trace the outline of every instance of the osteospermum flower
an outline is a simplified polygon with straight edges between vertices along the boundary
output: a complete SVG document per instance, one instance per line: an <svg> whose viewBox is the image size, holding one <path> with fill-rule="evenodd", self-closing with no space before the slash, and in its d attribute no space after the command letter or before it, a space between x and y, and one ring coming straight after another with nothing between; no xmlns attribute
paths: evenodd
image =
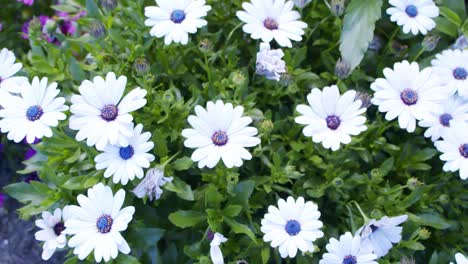
<svg viewBox="0 0 468 264"><path fill-rule="evenodd" d="M132 191L138 198L143 198L146 194L150 201L158 200L164 191L160 188L167 183L172 181L174 177L164 177L164 172L162 168L156 168L148 170L145 177Z"/></svg>
<svg viewBox="0 0 468 264"><path fill-rule="evenodd" d="M435 142L435 145L438 151L442 152L440 159L446 162L443 167L443 171L449 171L454 172L459 171L461 179L466 180L468 177L468 124L464 123L459 123L455 124L452 124L450 128L445 131L442 135L442 140Z"/></svg>
<svg viewBox="0 0 468 264"><path fill-rule="evenodd" d="M126 230L129 222L132 220L135 209L132 205L122 209L125 197L125 191L121 189L114 196L110 187L104 185L100 183L87 190L89 191L87 196L81 194L76 198L80 206L71 205L70 208L71 217L65 221L65 233L73 236L68 241L68 247L74 248L73 252L81 260L85 259L93 250L94 252L95 261L100 262L103 258L107 263L111 258L115 260L119 251L124 254L128 254L131 248L119 232Z"/></svg>
<svg viewBox="0 0 468 264"><path fill-rule="evenodd" d="M428 128L423 136L427 137L431 137L432 141L436 141L441 137L443 132L450 127L452 123L459 123L468 122L468 102L466 102L458 96L453 96L442 104L443 108L432 111L427 115L419 122L419 126Z"/></svg>
<svg viewBox="0 0 468 264"><path fill-rule="evenodd" d="M16 58L14 53L5 48L0 51L0 89L4 89L6 91L14 93L19 93L22 85L28 81L27 77L13 76L22 69L22 63L15 63Z"/></svg>
<svg viewBox="0 0 468 264"><path fill-rule="evenodd" d="M418 1L414 0L390 0L389 2L393 7L387 8L387 14L391 15L390 20L397 23L399 26L403 26L403 31L406 35L411 31L412 35L416 35L420 32L422 35L426 35L428 31L430 31L436 27L436 22L432 19L439 16L439 9L432 0L422 0Z"/></svg>
<svg viewBox="0 0 468 264"><path fill-rule="evenodd" d="M66 120L66 115L62 112L68 109L64 104L66 99L62 97L55 98L61 92L57 88L57 83L52 83L48 86L48 79L43 77L40 81L38 77L34 77L32 83L27 82L23 84L21 91L19 96L13 95L3 95L0 99L0 104L4 109L0 109L0 115L3 119L0 122L0 128L3 133L8 133L7 137L17 143L21 142L25 137L28 143L33 143L37 139L44 137L52 137L53 133L51 127L56 127L59 120Z"/></svg>
<svg viewBox="0 0 468 264"><path fill-rule="evenodd" d="M224 260L222 252L220 248L221 244L227 241L227 238L222 235L223 234L217 233L213 233L213 238L210 243L210 257L212 261L213 264L224 264Z"/></svg>
<svg viewBox="0 0 468 264"><path fill-rule="evenodd" d="M460 50L446 50L441 53L436 55L436 59L432 60L433 69L437 77L441 79L443 85L452 93L459 92L457 93L466 99L468 99L468 50Z"/></svg>
<svg viewBox="0 0 468 264"><path fill-rule="evenodd" d="M149 168L151 163L155 158L155 156L147 152L151 150L154 146L153 142L148 141L151 137L151 133L148 132L142 133L143 125L139 124L134 128L132 136L128 140L129 145L124 147L120 146L110 145L110 144L105 147L103 152L95 157L96 169L100 170L105 169L104 177L108 178L113 176L113 182L116 183L121 182L124 186L130 181L134 180L135 176L140 179L144 176L143 168Z"/></svg>
<svg viewBox="0 0 468 264"><path fill-rule="evenodd" d="M440 83L434 75L431 67L420 71L418 63L414 62L403 61L394 65L394 69L385 68L383 71L385 78L378 78L375 82L371 84L371 89L375 91L374 97L372 103L379 106L379 112L386 112L385 118L389 121L398 117L399 125L402 129L406 129L409 132L414 132L416 127L416 120L421 120L432 111L440 111L442 107L441 103L449 98L449 93L444 88L440 87Z"/></svg>
<svg viewBox="0 0 468 264"><path fill-rule="evenodd" d="M231 103L224 104L220 99L216 103L208 102L206 110L199 105L195 107L196 116L192 115L188 117L188 121L192 128L183 130L182 134L186 139L183 144L189 148L196 148L191 157L194 162L198 162L198 167L201 168L205 167L214 168L221 158L223 162L228 168L243 166L243 160L250 160L253 156L244 148L249 147L253 147L260 144L260 139L254 136L258 133L256 128L247 126L254 121L249 117L242 117L244 109L241 105L234 108Z"/></svg>
<svg viewBox="0 0 468 264"><path fill-rule="evenodd" d="M351 135L357 135L368 128L364 125L366 118L360 115L367 110L361 107L362 103L360 100L355 100L356 96L356 92L352 90L348 91L340 96L338 86L334 85L330 87L324 87L323 92L315 87L307 97L309 105L298 105L296 109L303 116L295 117L295 123L306 125L302 133L308 137L312 137L312 140L317 143L321 142L324 147L335 151L339 149L340 143L347 144L351 142Z"/></svg>
<svg viewBox="0 0 468 264"><path fill-rule="evenodd" d="M245 11L238 11L236 14L239 19L246 23L243 27L243 32L250 34L253 39L262 39L262 41L268 43L275 39L280 46L287 47L292 47L291 40L297 41L301 41L304 33L303 29L307 27L306 23L299 21L300 15L298 12L293 10L294 5L293 1L277 0L254 0L250 2L245 2L241 5Z"/></svg>
<svg viewBox="0 0 468 264"><path fill-rule="evenodd" d="M320 264L379 264L376 260L377 256L369 251L369 248L362 247L361 242L361 237L357 235L353 237L351 233L348 232L340 236L340 240L334 239L336 238L331 238L326 246L328 253L325 253L319 263Z"/></svg>
<svg viewBox="0 0 468 264"><path fill-rule="evenodd" d="M379 220L372 219L369 223L360 228L355 234L358 235L362 238L361 245L363 247L368 247L379 258L385 256L393 246L393 244L399 243L402 237L402 228L400 224L407 220L407 215L401 215L403 216L392 217L390 218L386 216Z"/></svg>
<svg viewBox="0 0 468 264"><path fill-rule="evenodd" d="M282 74L286 72L286 65L282 58L284 56L284 52L280 49L276 49L272 50L269 43L260 43L260 50L257 54L256 63L256 73L260 75L265 76L267 79L279 81Z"/></svg>
<svg viewBox="0 0 468 264"><path fill-rule="evenodd" d="M459 253L455 254L455 256L456 264L468 264L468 259L462 254L460 253ZM450 264L453 264L451 261Z"/></svg>
<svg viewBox="0 0 468 264"><path fill-rule="evenodd" d="M317 205L310 201L305 202L303 197L300 197L295 201L293 197L288 197L286 202L283 198L278 200L278 207L272 206L268 206L268 212L261 221L261 230L264 234L263 239L266 242L271 242L271 247L279 247L279 251L282 258L288 257L295 258L298 249L304 252L314 252L314 246L312 242L319 238L323 237L323 232L319 230L324 224L319 220L320 214Z"/></svg>
<svg viewBox="0 0 468 264"><path fill-rule="evenodd" d="M206 1L204 0L156 0L157 6L153 6L145 7L145 16L149 18L145 20L145 25L152 27L150 35L160 38L161 37L165 37L164 41L166 46L173 42L180 43L184 45L188 43L188 33L195 34L197 30L207 25L207 21L203 19L211 8L209 5L205 5Z"/></svg>
<svg viewBox="0 0 468 264"><path fill-rule="evenodd" d="M72 105L69 109L73 115L70 117L69 124L70 128L79 132L76 135L76 140L81 141L87 138L87 145L92 146L96 145L97 150L103 150L109 144L121 146L129 146L128 138L133 135L133 118L130 112L134 111L144 106L147 102L145 98L147 91L140 88L136 88L123 97L127 81L126 76L121 76L117 79L115 73L111 72L107 74L105 81L101 76L94 77L93 82L86 80L79 86L80 95L74 95L71 97Z"/></svg>
<svg viewBox="0 0 468 264"><path fill-rule="evenodd" d="M42 219L36 220L35 223L37 227L41 228L41 230L35 233L36 240L44 242L43 247L42 260L48 260L53 255L57 248L65 248L67 241L65 233L63 231L65 230L64 221L68 220L70 216L69 210L67 206L63 210L63 216L60 208L55 209L54 213L52 215L50 212L46 211L42 213Z"/></svg>

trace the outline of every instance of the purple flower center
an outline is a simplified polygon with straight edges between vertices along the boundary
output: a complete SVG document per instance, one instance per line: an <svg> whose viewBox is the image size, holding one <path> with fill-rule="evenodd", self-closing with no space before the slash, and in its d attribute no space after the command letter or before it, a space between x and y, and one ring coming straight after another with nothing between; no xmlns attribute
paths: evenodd
<svg viewBox="0 0 468 264"><path fill-rule="evenodd" d="M299 222L295 220L290 220L286 223L285 228L286 232L291 236L296 236L301 230L301 226Z"/></svg>
<svg viewBox="0 0 468 264"><path fill-rule="evenodd" d="M326 118L327 127L331 129L331 130L335 130L340 126L341 122L340 118L338 116L332 115Z"/></svg>
<svg viewBox="0 0 468 264"><path fill-rule="evenodd" d="M466 69L462 67L457 67L457 68L453 70L453 75L455 79L460 80L466 80L468 76L468 73Z"/></svg>
<svg viewBox="0 0 468 264"><path fill-rule="evenodd" d="M184 11L179 9L176 10L175 10L171 13L171 17L170 19L175 23L179 24L183 21L185 20L186 16Z"/></svg>
<svg viewBox="0 0 468 264"><path fill-rule="evenodd" d="M453 119L452 115L445 113L446 114L442 114L439 118L439 120L440 124L444 126L445 127L450 127L450 121Z"/></svg>
<svg viewBox="0 0 468 264"><path fill-rule="evenodd" d="M101 116L104 120L108 121L112 121L116 119L118 115L118 107L112 104L108 104L103 107L101 111Z"/></svg>
<svg viewBox="0 0 468 264"><path fill-rule="evenodd" d="M211 138L214 145L215 144L217 146L223 146L227 144L228 140L228 135L223 131L218 131L214 133Z"/></svg>
<svg viewBox="0 0 468 264"><path fill-rule="evenodd" d="M53 228L54 232L56 236L60 236L61 234L65 229L64 223L63 222L59 222L55 224Z"/></svg>
<svg viewBox="0 0 468 264"><path fill-rule="evenodd" d="M96 223L96 226L99 232L104 234L110 232L111 228L112 228L113 220L109 215L101 215L103 216L99 217Z"/></svg>
<svg viewBox="0 0 468 264"><path fill-rule="evenodd" d="M278 23L275 19L271 18L266 18L263 23L265 27L266 28L270 30L274 30L278 29Z"/></svg>
<svg viewBox="0 0 468 264"><path fill-rule="evenodd" d="M351 255L347 255L347 257L346 255L342 263L343 264L355 264L357 263L357 259L356 257Z"/></svg>
<svg viewBox="0 0 468 264"><path fill-rule="evenodd" d="M378 228L378 227L372 224L371 223L370 227L373 233L374 232L379 229Z"/></svg>
<svg viewBox="0 0 468 264"><path fill-rule="evenodd" d="M39 120L44 113L42 108L38 105L34 106L32 106L28 108L26 112L26 117L29 119L27 120L34 121Z"/></svg>
<svg viewBox="0 0 468 264"><path fill-rule="evenodd" d="M418 100L418 96L417 92L411 89L405 89L400 95L400 97L404 104L408 105L408 106L416 104Z"/></svg>
<svg viewBox="0 0 468 264"><path fill-rule="evenodd" d="M460 146L459 149L460 154L465 158L468 158L468 144L464 144Z"/></svg>
<svg viewBox="0 0 468 264"><path fill-rule="evenodd" d="M126 147L120 147L119 153L120 157L124 160L127 160L131 158L134 154L134 148L130 145Z"/></svg>
<svg viewBox="0 0 468 264"><path fill-rule="evenodd" d="M417 16L418 14L418 8L414 5L408 5L405 10L406 14L410 17L412 17L412 18Z"/></svg>

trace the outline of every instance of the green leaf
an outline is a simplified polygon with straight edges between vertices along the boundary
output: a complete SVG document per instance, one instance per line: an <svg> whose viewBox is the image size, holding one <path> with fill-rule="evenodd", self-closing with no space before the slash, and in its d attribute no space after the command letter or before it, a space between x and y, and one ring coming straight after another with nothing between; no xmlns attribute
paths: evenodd
<svg viewBox="0 0 468 264"><path fill-rule="evenodd" d="M229 218L225 218L225 220L226 224L230 226L232 231L237 234L245 234L250 237L255 244L257 244L255 236L251 229L246 225L240 223L236 221Z"/></svg>
<svg viewBox="0 0 468 264"><path fill-rule="evenodd" d="M206 208L219 208L222 201L223 201L223 196L215 189L217 188L212 185L210 185L207 189L205 193L205 196Z"/></svg>
<svg viewBox="0 0 468 264"><path fill-rule="evenodd" d="M252 194L255 186L255 182L251 180L240 182L234 187L234 193L236 193L236 196L229 201L233 204L235 204L241 205L245 208L249 208L248 200Z"/></svg>
<svg viewBox="0 0 468 264"><path fill-rule="evenodd" d="M238 205L230 205L223 209L223 214L224 216L232 218L238 216L242 209L242 206Z"/></svg>
<svg viewBox="0 0 468 264"><path fill-rule="evenodd" d="M415 222L423 226L427 226L442 230L447 229L451 227L451 225L447 220L443 218L439 215L432 213L423 213L425 214L414 215L410 214L410 219Z"/></svg>
<svg viewBox="0 0 468 264"><path fill-rule="evenodd" d="M423 250L425 249L424 245L421 244L421 243L414 241L404 241L400 243L400 246L403 247L414 250L418 251Z"/></svg>
<svg viewBox="0 0 468 264"><path fill-rule="evenodd" d="M78 176L76 177L72 177L63 184L62 187L63 188L70 190L80 190L87 189L93 186L98 183L100 176L91 177L89 176Z"/></svg>
<svg viewBox="0 0 468 264"><path fill-rule="evenodd" d="M74 80L80 82L85 79L85 74L83 70L81 68L77 61L74 57L70 57L69 62L69 70L73 79Z"/></svg>
<svg viewBox="0 0 468 264"><path fill-rule="evenodd" d="M387 176L389 172L393 169L394 163L394 159L395 158L391 157L389 158L383 162L379 169L380 169L380 175L383 177Z"/></svg>
<svg viewBox="0 0 468 264"><path fill-rule="evenodd" d="M178 159L171 164L173 169L177 171L183 171L188 169L193 165L193 161L188 157L185 157Z"/></svg>
<svg viewBox="0 0 468 264"><path fill-rule="evenodd" d="M120 254L119 254L115 261L116 264L140 264L139 260L135 257L130 255Z"/></svg>
<svg viewBox="0 0 468 264"><path fill-rule="evenodd" d="M455 12L450 9L446 7L439 7L440 13L443 17L448 18L446 19L457 26L460 26L462 22L462 21L459 16Z"/></svg>
<svg viewBox="0 0 468 264"><path fill-rule="evenodd" d="M173 181L165 184L164 188L169 191L174 192L181 198L185 200L192 201L194 201L194 197L193 192L191 186L186 183L179 178L178 177L174 177Z"/></svg>
<svg viewBox="0 0 468 264"><path fill-rule="evenodd" d="M86 4L87 14L88 17L99 18L101 17L97 3L96 4L95 0L86 0Z"/></svg>
<svg viewBox="0 0 468 264"><path fill-rule="evenodd" d="M205 214L195 211L190 210L188 211L180 210L178 211L170 214L169 216L169 220L175 225L181 228L185 228L193 226L205 220L206 220L206 218Z"/></svg>
<svg viewBox="0 0 468 264"><path fill-rule="evenodd" d="M374 35L375 24L378 19L380 19L381 15L382 0L370 0L366 1L358 0L352 0L346 10L340 42L340 50L342 59L350 65L350 73L359 65L368 49L369 44L372 40Z"/></svg>
<svg viewBox="0 0 468 264"><path fill-rule="evenodd" d="M47 195L47 193L42 193L37 190L34 186L24 182L20 182L18 183L14 183L4 187L4 191L10 196L22 203L32 202L32 204L39 204Z"/></svg>

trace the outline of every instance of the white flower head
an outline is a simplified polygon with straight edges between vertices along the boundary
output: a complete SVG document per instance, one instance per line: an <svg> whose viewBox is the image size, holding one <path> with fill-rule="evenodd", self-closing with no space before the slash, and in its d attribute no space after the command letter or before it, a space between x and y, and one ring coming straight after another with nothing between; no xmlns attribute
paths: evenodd
<svg viewBox="0 0 468 264"><path fill-rule="evenodd" d="M172 181L174 177L164 177L164 172L162 168L154 168L147 171L145 178L138 184L132 192L139 198L143 198L146 194L148 196L150 201L158 200L164 191L160 188L167 183Z"/></svg>
<svg viewBox="0 0 468 264"><path fill-rule="evenodd" d="M37 241L44 241L42 257L43 260L48 260L53 255L57 248L65 248L67 241L65 233L63 231L65 230L64 221L68 220L70 216L69 212L68 207L64 207L62 215L62 210L59 208L55 209L54 213L52 215L50 212L46 211L42 213L42 219L36 220L35 223L37 227L42 229L34 234Z"/></svg>
<svg viewBox="0 0 468 264"><path fill-rule="evenodd" d="M157 6L151 6L145 7L145 16L149 18L145 20L145 25L153 28L150 31L150 35L160 38L161 37L165 37L164 41L166 46L173 42L180 43L184 45L188 43L188 34L196 33L197 30L207 25L207 21L203 19L211 8L209 5L205 5L206 1L204 0L156 0Z"/></svg>
<svg viewBox="0 0 468 264"><path fill-rule="evenodd" d="M288 197L286 201L283 199L278 199L278 207L272 206L268 206L268 212L261 221L261 230L264 234L263 239L266 242L271 242L271 247L279 247L279 251L282 258L288 257L293 258L296 256L298 249L303 252L314 252L314 247L313 242L317 239L323 237L323 232L319 229L324 225L319 219L321 214L316 204L310 201L306 202L303 197L299 197L296 201L293 197Z"/></svg>
<svg viewBox="0 0 468 264"><path fill-rule="evenodd" d="M407 215L404 215L395 217L388 218L390 217L385 216L381 219L377 221L373 219L368 223L359 229L355 234L358 235L362 238L361 245L363 247L369 247L370 251L377 255L377 259L378 258L385 256L393 246L393 244L400 243L402 236L402 227L399 225L407 220Z"/></svg>
<svg viewBox="0 0 468 264"><path fill-rule="evenodd" d="M279 81L282 74L286 72L286 64L282 59L285 53L280 49L276 49L272 50L269 43L260 43L260 50L257 54L256 63L256 73L260 75L265 76L267 79Z"/></svg>
<svg viewBox="0 0 468 264"><path fill-rule="evenodd" d="M468 177L468 124L464 123L459 123L455 124L451 124L450 128L444 131L442 135L443 139L435 142L435 146L441 154L440 159L446 162L443 167L443 171L449 171L454 172L459 171L461 179L466 180Z"/></svg>
<svg viewBox="0 0 468 264"><path fill-rule="evenodd" d="M468 259L462 254L460 253L459 253L455 254L455 256L456 264L468 264ZM450 264L453 264L451 261Z"/></svg>
<svg viewBox="0 0 468 264"><path fill-rule="evenodd" d="M277 0L253 0L250 2L245 2L241 5L245 11L238 11L236 14L239 19L246 23L243 27L243 32L250 34L253 39L260 39L264 42L268 43L275 39L278 44L283 47L292 47L291 40L297 41L301 41L307 24L298 20L300 16L299 12L293 10L294 5L293 1Z"/></svg>
<svg viewBox="0 0 468 264"><path fill-rule="evenodd" d="M468 100L468 50L460 50L444 50L441 54L437 54L435 59L431 61L435 73L437 77L441 79L442 83L452 94L458 91L458 94Z"/></svg>
<svg viewBox="0 0 468 264"><path fill-rule="evenodd" d="M422 35L426 35L428 31L430 31L436 27L436 22L432 19L439 16L439 9L432 0L390 0L389 3L393 6L387 9L387 14L391 16L390 20L397 23L399 26L403 26L403 31L406 35L411 31L412 35L416 35L420 32Z"/></svg>
<svg viewBox="0 0 468 264"><path fill-rule="evenodd" d="M244 108L240 106L233 107L231 103L224 104L220 99L214 103L211 101L207 103L206 111L202 106L196 105L195 110L196 116L192 115L188 117L188 121L192 128L182 130L182 134L186 139L183 144L189 148L196 148L191 157L194 162L198 162L198 167L201 168L205 167L214 168L221 158L227 168L242 166L244 160L250 160L253 156L244 148L249 147L253 147L260 144L260 139L255 137L258 132L256 128L247 126L254 121L249 117L243 117Z"/></svg>
<svg viewBox="0 0 468 264"><path fill-rule="evenodd" d="M0 115L3 119L0 122L1 133L8 133L7 138L17 143L26 138L28 143L33 143L36 138L52 137L53 133L51 127L57 127L60 120L65 120L66 116L63 112L69 108L65 104L65 98L61 97L55 97L61 92L57 88L57 83L54 82L48 85L48 78L39 79L38 77L34 77L32 83L24 82L19 95L1 95L0 104L4 107L0 111Z"/></svg>
<svg viewBox="0 0 468 264"><path fill-rule="evenodd" d="M442 108L431 112L427 115L419 122L419 126L428 128L423 136L427 137L431 137L432 141L438 140L442 135L443 131L447 130L451 125L453 123L459 123L468 122L468 102L464 101L464 100L457 96L453 96L449 98L449 99L442 103Z"/></svg>
<svg viewBox="0 0 468 264"><path fill-rule="evenodd" d="M293 1L296 7L297 6L299 8L303 8L309 4L309 3L313 1L311 0L293 0Z"/></svg>
<svg viewBox="0 0 468 264"><path fill-rule="evenodd" d="M134 180L135 176L140 179L143 178L144 174L143 168L150 168L150 162L154 161L155 156L148 152L154 147L154 143L148 140L151 138L151 133L148 132L142 133L143 125L139 124L134 128L132 136L128 140L128 146L123 147L109 144L104 148L103 152L95 157L96 169L100 170L105 169L104 177L108 178L113 176L113 182L116 183L120 182L125 185L130 181Z"/></svg>
<svg viewBox="0 0 468 264"><path fill-rule="evenodd" d="M77 198L79 206L74 205L70 206L71 217L65 221L65 233L73 236L68 240L68 246L74 249L73 253L81 260L85 259L93 250L94 252L95 261L100 263L103 258L107 263L111 258L115 260L119 251L124 254L130 254L130 247L120 232L126 230L129 222L132 220L135 209L132 205L121 209L125 198L125 191L121 189L114 196L111 188L100 183L87 190L89 191L87 196L80 194Z"/></svg>
<svg viewBox="0 0 468 264"><path fill-rule="evenodd" d="M420 72L418 63L414 62L403 61L395 64L393 70L389 68L385 68L383 72L385 78L378 78L375 82L371 84L371 89L375 91L374 97L372 103L379 106L379 111L386 113L385 118L389 121L398 118L400 128L405 129L410 133L415 131L416 125L416 120L421 120L432 111L440 111L442 107L441 103L449 98L450 95L447 90L440 86L440 81L434 76L432 68L426 68Z"/></svg>
<svg viewBox="0 0 468 264"><path fill-rule="evenodd" d="M133 136L133 118L130 112L137 110L144 106L147 102L145 98L147 91L138 87L131 91L124 97L123 96L127 81L126 76L121 76L117 79L115 73L111 72L107 74L105 81L101 76L94 77L93 81L86 80L79 86L80 95L74 95L71 97L72 105L70 108L72 115L69 121L69 125L72 130L78 130L76 136L76 140L81 141L87 138L87 145L92 146L96 145L97 149L102 151L109 144L123 146L129 146L128 138Z"/></svg>
<svg viewBox="0 0 468 264"><path fill-rule="evenodd" d="M14 53L5 48L0 51L0 89L13 93L19 93L24 83L29 81L26 77L13 76L22 69L22 63L15 63L16 58Z"/></svg>
<svg viewBox="0 0 468 264"><path fill-rule="evenodd" d="M224 260L220 246L223 243L227 241L227 237L226 239L222 234L218 233L214 233L212 241L210 243L210 257L213 263L214 264L224 264Z"/></svg>
<svg viewBox="0 0 468 264"><path fill-rule="evenodd" d="M357 235L353 237L351 233L349 231L343 235L341 235L339 240L331 238L326 246L328 253L323 254L322 258L318 264L378 264L376 255L371 253L368 248L362 247L361 242L361 237Z"/></svg>
<svg viewBox="0 0 468 264"><path fill-rule="evenodd" d="M311 93L307 97L309 105L298 105L296 109L302 115L295 118L295 123L306 125L303 131L304 135L311 138L316 143L321 143L326 148L335 151L340 148L340 143L347 144L351 142L351 135L357 135L368 128L364 124L367 118L361 115L367 109L361 107L362 103L360 100L356 100L356 92L353 90L348 91L342 95L340 95L337 85L328 87L324 87L323 91L316 88L312 89Z"/></svg>

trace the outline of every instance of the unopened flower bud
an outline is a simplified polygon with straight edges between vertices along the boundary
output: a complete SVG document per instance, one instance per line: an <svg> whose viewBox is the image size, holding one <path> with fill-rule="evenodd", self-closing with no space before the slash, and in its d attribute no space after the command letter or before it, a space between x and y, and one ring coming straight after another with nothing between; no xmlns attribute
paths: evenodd
<svg viewBox="0 0 468 264"><path fill-rule="evenodd" d="M100 38L106 35L106 30L103 24L97 21L93 22L92 22L89 29L89 33L95 38Z"/></svg>
<svg viewBox="0 0 468 264"><path fill-rule="evenodd" d="M134 64L134 68L139 75L142 75L148 72L150 67L146 59L144 58L139 58L135 60Z"/></svg>
<svg viewBox="0 0 468 264"><path fill-rule="evenodd" d="M428 229L424 228L421 228L418 233L420 239L422 240L426 240L430 238L431 234L431 233Z"/></svg>
<svg viewBox="0 0 468 264"><path fill-rule="evenodd" d="M371 105L371 101L372 97L370 94L363 92L357 92L356 95L355 100L360 100L361 102L361 108L367 108Z"/></svg>
<svg viewBox="0 0 468 264"><path fill-rule="evenodd" d="M400 264L416 264L415 260L412 258L404 257L400 260Z"/></svg>
<svg viewBox="0 0 468 264"><path fill-rule="evenodd" d="M295 6L299 8L303 8L311 2L313 0L295 0L293 1L295 5Z"/></svg>
<svg viewBox="0 0 468 264"><path fill-rule="evenodd" d="M439 42L440 38L440 36L434 35L426 35L422 42L422 45L425 51L430 52L434 50L437 46Z"/></svg>
<svg viewBox="0 0 468 264"><path fill-rule="evenodd" d="M454 49L463 49L461 50L468 48L468 40L466 36L462 34L456 41L452 46L451 48Z"/></svg>
<svg viewBox="0 0 468 264"><path fill-rule="evenodd" d="M199 44L199 48L203 53L212 51L213 47L213 46L212 42L208 39L204 38L206 39L201 40Z"/></svg>
<svg viewBox="0 0 468 264"><path fill-rule="evenodd" d="M368 48L371 50L378 52L382 47L382 40L379 36L375 35L374 36L371 42L370 43Z"/></svg>
<svg viewBox="0 0 468 264"><path fill-rule="evenodd" d="M111 11L115 9L116 8L118 3L117 0L99 0L101 7L107 11Z"/></svg>
<svg viewBox="0 0 468 264"><path fill-rule="evenodd" d="M413 177L409 179L408 178L407 185L410 190L414 190L418 187L422 185L422 183L416 178Z"/></svg>
<svg viewBox="0 0 468 264"><path fill-rule="evenodd" d="M337 62L335 66L335 74L338 78L343 79L347 77L349 75L350 71L350 64L340 58Z"/></svg>
<svg viewBox="0 0 468 264"><path fill-rule="evenodd" d="M239 71L236 71L232 73L230 77L232 83L237 86L241 86L244 85L247 79L247 78L243 72Z"/></svg>
<svg viewBox="0 0 468 264"><path fill-rule="evenodd" d="M214 238L214 234L211 230L211 229L207 231L206 234L206 238L210 243Z"/></svg>
<svg viewBox="0 0 468 264"><path fill-rule="evenodd" d="M236 264L250 264L245 260L238 260L237 259Z"/></svg>
<svg viewBox="0 0 468 264"><path fill-rule="evenodd" d="M331 11L334 15L339 16L343 15L343 14L345 10L345 0L332 0L330 6Z"/></svg>
<svg viewBox="0 0 468 264"><path fill-rule="evenodd" d="M265 133L269 133L273 130L274 126L274 124L271 120L267 119L268 120L264 120L261 124L261 131Z"/></svg>

